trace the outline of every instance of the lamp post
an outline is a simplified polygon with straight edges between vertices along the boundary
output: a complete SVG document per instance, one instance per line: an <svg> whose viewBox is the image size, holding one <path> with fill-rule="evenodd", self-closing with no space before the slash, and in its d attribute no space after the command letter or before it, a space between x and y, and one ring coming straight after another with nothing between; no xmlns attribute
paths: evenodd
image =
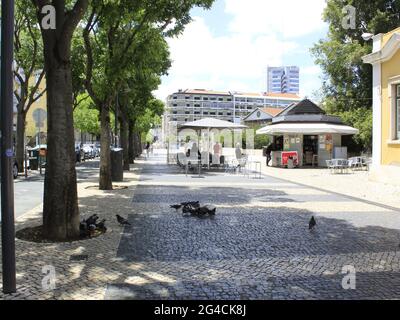
<svg viewBox="0 0 400 320"><path fill-rule="evenodd" d="M15 250L14 202L14 191L12 170L13 148L13 141L12 137L13 131L13 75L12 71L13 59L14 9L14 0L8 0L6 1L1 1L1 98L1 118L0 122L1 126L1 206L1 212L2 222L1 226L2 234L2 265L3 293L8 294L16 292L16 273Z"/></svg>

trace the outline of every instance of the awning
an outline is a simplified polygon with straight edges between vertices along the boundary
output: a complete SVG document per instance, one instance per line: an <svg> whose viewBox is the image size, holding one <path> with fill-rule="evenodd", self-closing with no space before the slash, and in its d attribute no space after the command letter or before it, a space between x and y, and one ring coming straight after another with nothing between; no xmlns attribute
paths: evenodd
<svg viewBox="0 0 400 320"><path fill-rule="evenodd" d="M317 135L318 134L327 134L329 133L334 134L351 135L358 134L359 130L349 126L343 125L324 123L281 123L277 124L268 125L256 131L257 135L265 134L270 135L295 134Z"/></svg>
<svg viewBox="0 0 400 320"><path fill-rule="evenodd" d="M200 120L192 122L188 122L179 126L180 129L190 128L193 129L209 129L213 128L222 129L243 129L248 127L246 126L230 122L212 118L205 118Z"/></svg>

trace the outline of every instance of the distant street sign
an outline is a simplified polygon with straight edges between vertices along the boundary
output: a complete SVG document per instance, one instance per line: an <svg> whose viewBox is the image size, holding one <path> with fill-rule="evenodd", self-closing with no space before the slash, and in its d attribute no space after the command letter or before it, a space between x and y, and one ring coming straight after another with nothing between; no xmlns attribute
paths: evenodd
<svg viewBox="0 0 400 320"><path fill-rule="evenodd" d="M7 149L5 152L6 156L9 158L13 157L14 153L12 149Z"/></svg>
<svg viewBox="0 0 400 320"><path fill-rule="evenodd" d="M44 122L47 118L47 113L44 109L40 108L39 108L35 110L34 110L33 114L33 118L35 122L37 128L41 128L44 126Z"/></svg>

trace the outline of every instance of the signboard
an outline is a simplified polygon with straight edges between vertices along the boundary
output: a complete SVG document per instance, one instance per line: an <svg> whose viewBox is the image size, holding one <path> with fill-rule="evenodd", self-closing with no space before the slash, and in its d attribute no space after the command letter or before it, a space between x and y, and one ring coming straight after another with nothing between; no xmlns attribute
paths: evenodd
<svg viewBox="0 0 400 320"><path fill-rule="evenodd" d="M284 136L284 150L289 150L290 148L290 140L289 136Z"/></svg>
<svg viewBox="0 0 400 320"><path fill-rule="evenodd" d="M285 152L285 151L281 153L281 165L283 166L287 166L289 158L290 157L294 158L293 159L293 163L296 167L298 164L298 153L297 151L293 151Z"/></svg>
<svg viewBox="0 0 400 320"><path fill-rule="evenodd" d="M46 157L47 155L47 150L45 149L40 149L39 152L39 156L42 157Z"/></svg>

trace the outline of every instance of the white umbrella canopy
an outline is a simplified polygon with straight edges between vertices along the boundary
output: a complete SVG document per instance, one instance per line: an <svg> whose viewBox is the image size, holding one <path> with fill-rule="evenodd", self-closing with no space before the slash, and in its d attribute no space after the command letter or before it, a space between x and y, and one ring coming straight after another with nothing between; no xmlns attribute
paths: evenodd
<svg viewBox="0 0 400 320"><path fill-rule="evenodd" d="M213 118L203 118L203 119L191 122L188 122L179 126L179 131L186 129L192 129L198 132L200 134L201 129L207 129L207 147L206 147L208 155L210 154L210 138L209 134L211 129L229 129L233 130L237 129L239 130L244 129L249 127L243 125L217 119ZM210 168L210 163L208 160L208 168ZM200 135L199 138L200 141Z"/></svg>
<svg viewBox="0 0 400 320"><path fill-rule="evenodd" d="M246 126L230 122L212 118L206 118L192 122L188 122L180 126L181 129L187 128L198 129L209 129L213 128L222 129L244 129L248 127Z"/></svg>
<svg viewBox="0 0 400 320"><path fill-rule="evenodd" d="M258 130L256 132L257 135L265 134L272 135L292 134L292 133L309 135L324 134L330 133L333 134L335 133L345 135L351 135L358 134L359 130L350 126L334 124L326 123L279 123L281 124L269 125Z"/></svg>

